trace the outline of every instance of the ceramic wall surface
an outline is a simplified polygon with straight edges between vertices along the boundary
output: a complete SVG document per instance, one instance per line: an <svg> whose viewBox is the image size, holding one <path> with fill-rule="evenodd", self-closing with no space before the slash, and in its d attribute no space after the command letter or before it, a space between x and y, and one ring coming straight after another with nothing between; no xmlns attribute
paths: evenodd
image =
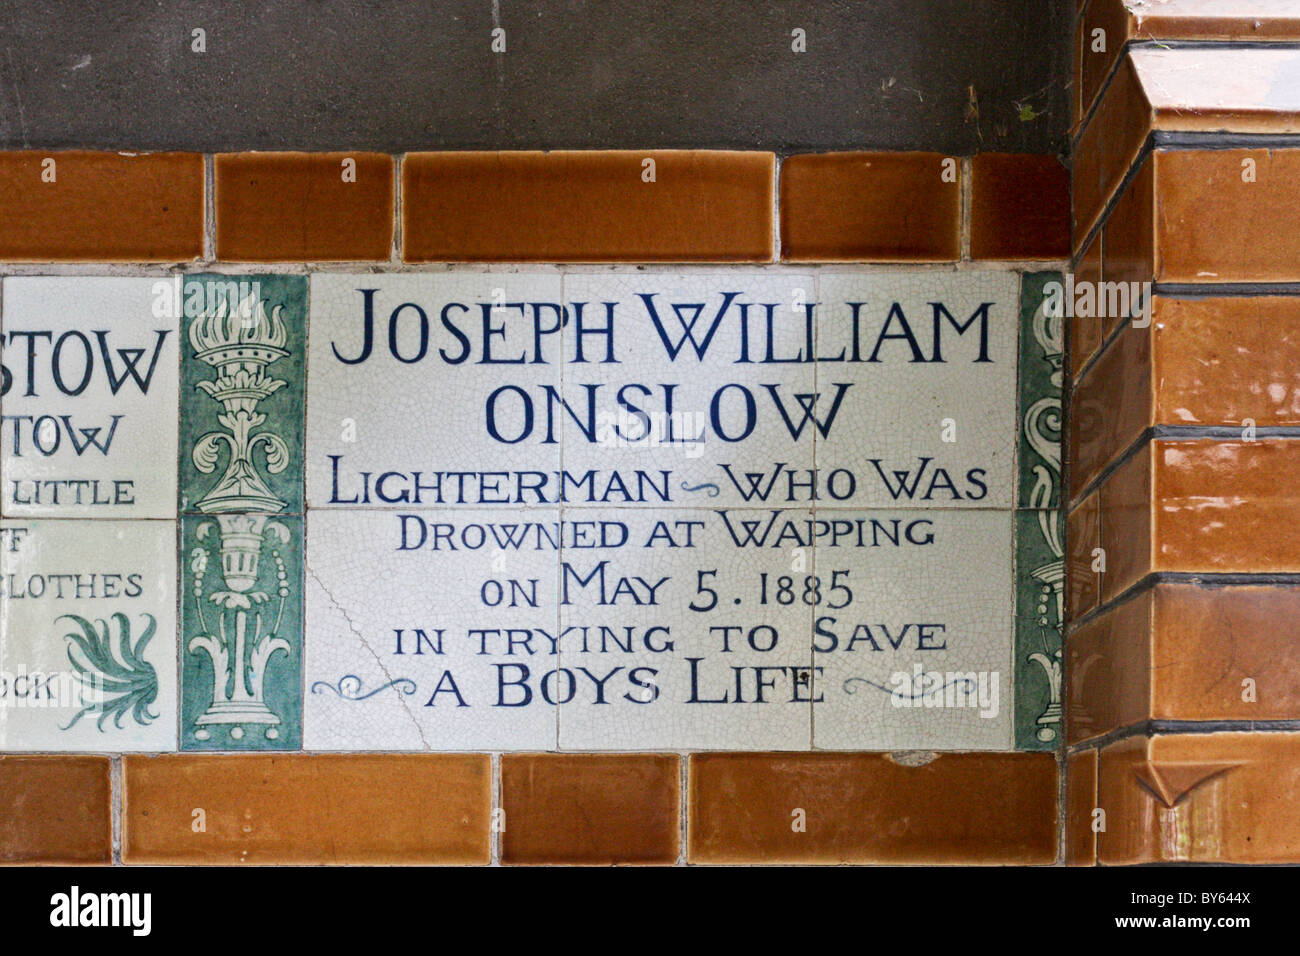
<svg viewBox="0 0 1300 956"><path fill-rule="evenodd" d="M1058 739L1061 584L1059 517L1060 324L1042 309L1045 275L987 272L740 270L196 275L169 278L19 277L5 280L4 501L3 696L19 706L0 710L6 750L806 750L1043 748Z"/></svg>

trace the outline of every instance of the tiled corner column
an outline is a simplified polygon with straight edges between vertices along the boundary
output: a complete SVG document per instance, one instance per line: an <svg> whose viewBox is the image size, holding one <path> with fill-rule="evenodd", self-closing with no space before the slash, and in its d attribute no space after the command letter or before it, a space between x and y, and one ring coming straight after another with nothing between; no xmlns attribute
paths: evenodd
<svg viewBox="0 0 1300 956"><path fill-rule="evenodd" d="M1289 862L1300 860L1300 828L1292 808L1300 767L1300 665L1295 640L1300 594L1300 548L1294 531L1300 508L1300 247L1292 226L1300 203L1300 150L1293 134L1300 84L1300 54L1270 46L1270 39L1294 37L1300 24L1270 16L1264 3L1230 4L1239 16L1207 19L1189 4L1169 3L1160 18L1144 21L1142 4L1093 0L1081 9L1077 74L1085 79L1076 110L1074 205L1075 288L1063 303L1069 316L1068 570L1066 660L1067 783L1066 844L1068 863ZM1243 77L1269 77L1270 98L1258 102ZM1181 39L1235 40L1231 45L1182 44ZM1104 52L1087 42L1099 29L1109 41ZM1149 311L1131 304L1145 284Z"/></svg>

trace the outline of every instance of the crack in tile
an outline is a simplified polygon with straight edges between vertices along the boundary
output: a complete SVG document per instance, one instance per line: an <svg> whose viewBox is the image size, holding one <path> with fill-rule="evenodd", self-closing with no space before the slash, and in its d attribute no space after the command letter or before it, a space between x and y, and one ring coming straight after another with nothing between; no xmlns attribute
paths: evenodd
<svg viewBox="0 0 1300 956"><path fill-rule="evenodd" d="M383 663L381 657L373 648L360 629L340 602L321 578L304 558L304 569L320 587L330 602L347 623L350 631L356 636L366 650L371 653L387 681L392 682L397 681ZM418 719L406 703L406 696L399 691L398 696L399 701L410 717L425 750L434 751L433 747L425 735ZM304 682L306 677L304 672Z"/></svg>

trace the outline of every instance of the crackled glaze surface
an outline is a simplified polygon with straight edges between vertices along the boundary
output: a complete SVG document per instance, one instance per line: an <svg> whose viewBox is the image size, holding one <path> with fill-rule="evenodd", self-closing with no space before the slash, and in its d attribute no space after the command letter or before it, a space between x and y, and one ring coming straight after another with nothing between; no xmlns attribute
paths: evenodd
<svg viewBox="0 0 1300 956"><path fill-rule="evenodd" d="M1 510L6 517L105 518L170 518L176 515L176 471L167 464L175 458L180 327L171 280L143 278L9 277L3 283L4 381L3 403L4 425L0 443Z"/></svg>
<svg viewBox="0 0 1300 956"><path fill-rule="evenodd" d="M1041 307L1048 274L855 270L603 271L361 274L197 274L166 279L22 278L5 281L4 577L0 691L9 703L21 696L15 677L35 669L108 680L109 695L82 713L2 708L5 746L14 750L623 751L1052 748L1058 738L1063 559L1059 528L1061 327ZM25 489L81 490L76 497L27 502Z"/></svg>
<svg viewBox="0 0 1300 956"><path fill-rule="evenodd" d="M767 750L1051 747L1057 739L1061 565L1058 528L1061 331L1038 308L1046 275L1034 276L1023 309L1014 273L580 272L557 274L313 275L308 386L306 746L313 749ZM1015 585L1015 507L1021 511L1025 586ZM1031 693L1018 721L1012 702L1018 669ZM1014 640L1017 593L1027 609L1019 651ZM1016 475L1018 446L1038 456Z"/></svg>
<svg viewBox="0 0 1300 956"><path fill-rule="evenodd" d="M34 520L0 521L0 573L6 585L0 596L0 696L0 750L156 751L176 748L176 562L174 522L150 520Z"/></svg>

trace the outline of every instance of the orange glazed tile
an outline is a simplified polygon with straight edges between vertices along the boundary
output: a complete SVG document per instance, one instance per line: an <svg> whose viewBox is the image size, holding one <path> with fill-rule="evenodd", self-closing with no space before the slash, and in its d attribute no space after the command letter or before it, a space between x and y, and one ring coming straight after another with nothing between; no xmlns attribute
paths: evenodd
<svg viewBox="0 0 1300 956"><path fill-rule="evenodd" d="M1094 492L1070 512L1067 519L1067 545L1069 557L1067 572L1067 621L1077 620L1097 606L1099 600L1101 576L1094 568L1094 550L1100 546L1099 498Z"/></svg>
<svg viewBox="0 0 1300 956"><path fill-rule="evenodd" d="M1154 556L1156 570L1233 573L1248 572L1300 572L1300 535L1294 534L1300 520L1300 440L1264 439L1253 441L1154 442L1157 503Z"/></svg>
<svg viewBox="0 0 1300 956"><path fill-rule="evenodd" d="M1249 418L1257 428L1300 425L1300 297L1274 297L1173 299L1156 297L1151 328L1154 406L1151 423L1182 425L1241 426Z"/></svg>
<svg viewBox="0 0 1300 956"><path fill-rule="evenodd" d="M773 255L774 157L773 153L699 150L595 151L408 153L402 164L402 218L403 258L408 261L615 262L770 261Z"/></svg>
<svg viewBox="0 0 1300 956"><path fill-rule="evenodd" d="M1153 114L1130 58L1126 57L1121 62L1113 80L1102 97L1091 118L1082 129L1074 149L1072 176L1074 227L1073 244L1076 250L1086 240L1109 200L1119 187L1142 148L1153 123Z"/></svg>
<svg viewBox="0 0 1300 956"><path fill-rule="evenodd" d="M0 152L0 207L4 212L5 227L0 230L0 260L17 262L70 261L129 262L176 262L201 258L203 251L204 209L204 160L201 154L181 153L128 154L100 152Z"/></svg>
<svg viewBox="0 0 1300 956"><path fill-rule="evenodd" d="M1256 733L1185 734L1130 738L1103 749L1099 760L1098 803L1105 813L1105 830L1098 835L1098 859L1105 866L1164 862L1289 863L1300 861L1300 815L1295 812L1295 794L1300 791L1300 734Z"/></svg>
<svg viewBox="0 0 1300 956"><path fill-rule="evenodd" d="M112 855L110 759L100 756L0 756L0 863L59 864L109 863Z"/></svg>
<svg viewBox="0 0 1300 956"><path fill-rule="evenodd" d="M1300 425L1300 297L1269 297L1174 299L1155 297L1149 329L1127 325L1075 387L1070 425L1071 495L1075 496L1109 463L1121 455L1148 428L1155 425L1191 425L1242 428L1248 420L1257 428Z"/></svg>
<svg viewBox="0 0 1300 956"><path fill-rule="evenodd" d="M1067 690L1069 739L1071 744L1149 720L1300 720L1300 662L1292 652L1300 633L1300 590L1280 585L1204 587L1189 583L1163 582L1104 613L1071 635L1067 644L1069 681Z"/></svg>
<svg viewBox="0 0 1300 956"><path fill-rule="evenodd" d="M1078 496L1104 468L1130 448L1152 422L1153 401L1150 329L1137 328L1129 324L1107 345L1095 363L1077 383L1072 400L1069 427L1069 492L1072 499Z"/></svg>
<svg viewBox="0 0 1300 956"><path fill-rule="evenodd" d="M1149 158L1144 161L1132 180L1117 200L1103 227L1102 279L1111 283L1150 283L1155 277L1154 225L1155 221L1155 187L1154 162ZM1103 322L1103 335L1123 319L1123 315L1106 315Z"/></svg>
<svg viewBox="0 0 1300 956"><path fill-rule="evenodd" d="M1066 687L1067 743L1072 745L1148 719L1151 711L1151 666L1153 591L1146 590L1111 607L1070 633L1066 643Z"/></svg>
<svg viewBox="0 0 1300 956"><path fill-rule="evenodd" d="M888 863L1049 864L1057 859L1057 764L1050 753L987 753L941 754L918 766L905 766L883 753L701 753L690 756L689 860L694 863Z"/></svg>
<svg viewBox="0 0 1300 956"><path fill-rule="evenodd" d="M1300 191L1294 187L1300 174L1300 149L1268 150L1231 149L1159 152L1155 155L1158 189L1154 243L1157 256L1157 277L1164 282L1300 281L1300 233L1293 227L1300 213ZM1254 182L1243 182L1245 160L1254 162Z"/></svg>
<svg viewBox="0 0 1300 956"><path fill-rule="evenodd" d="M1101 578L1101 602L1109 602L1153 570L1152 552L1153 530L1153 444L1149 442L1105 478L1098 491L1100 539L1104 562Z"/></svg>
<svg viewBox="0 0 1300 956"><path fill-rule="evenodd" d="M679 758L675 755L645 754L505 754L502 758L502 802L505 813L505 828L502 840L502 863L609 864L629 863L668 864L676 862L679 850Z"/></svg>
<svg viewBox="0 0 1300 956"><path fill-rule="evenodd" d="M1300 40L1300 4L1293 0L1160 0L1156 3L1128 0L1093 0L1079 20L1075 33L1076 123L1092 104L1106 77L1124 50L1124 44L1132 39L1263 40ZM1099 29L1104 30L1104 49L1099 49L1095 31Z"/></svg>
<svg viewBox="0 0 1300 956"><path fill-rule="evenodd" d="M1071 755L1066 761L1064 846L1066 864L1073 866L1096 865L1096 834L1093 823L1097 797L1097 751L1090 750Z"/></svg>
<svg viewBox="0 0 1300 956"><path fill-rule="evenodd" d="M781 247L784 260L841 262L864 261L954 261L960 257L961 184L960 160L937 153L890 153L848 152L791 156L783 162L781 172ZM945 182L945 162L957 175Z"/></svg>
<svg viewBox="0 0 1300 956"><path fill-rule="evenodd" d="M294 864L353 863L363 864L488 863L491 762L487 755L422 754L418 755L251 755L124 756L123 858L126 863L171 864L289 863Z"/></svg>
<svg viewBox="0 0 1300 956"><path fill-rule="evenodd" d="M313 261L390 260L394 225L392 157L382 153L244 153L215 156L216 258L229 261Z"/></svg>
<svg viewBox="0 0 1300 956"><path fill-rule="evenodd" d="M1075 381L1101 343L1103 336L1102 320L1095 316L1076 316L1067 314L1065 318L1068 340L1068 357L1071 382ZM1103 255L1103 235L1097 234L1080 256L1074 268L1076 286L1080 283L1100 283L1102 276L1101 267Z"/></svg>
<svg viewBox="0 0 1300 956"><path fill-rule="evenodd" d="M1019 259L1063 259L1070 255L1070 195L1069 172L1056 156L983 153L975 156L972 162L971 227L971 258L1000 260Z"/></svg>
<svg viewBox="0 0 1300 956"><path fill-rule="evenodd" d="M1292 133L1300 131L1300 52L1293 47L1203 45L1194 47L1167 48L1158 44L1131 50L1130 56L1154 114L1156 128L1167 130L1255 133Z"/></svg>
<svg viewBox="0 0 1300 956"><path fill-rule="evenodd" d="M1300 522L1300 485L1294 479L1300 472L1300 440L1263 438L1252 441L1213 439L1184 441L1162 440L1149 442L1108 476L1099 489L1102 546L1107 558L1102 583L1102 602L1109 601L1152 572L1223 573L1300 573L1300 537L1291 532Z"/></svg>
<svg viewBox="0 0 1300 956"><path fill-rule="evenodd" d="M1118 59L1124 52L1124 45L1133 35L1133 18L1122 0L1093 0L1076 23L1074 61L1074 114L1073 125L1077 128L1092 107L1098 94ZM1099 37L1097 30L1104 31Z"/></svg>

